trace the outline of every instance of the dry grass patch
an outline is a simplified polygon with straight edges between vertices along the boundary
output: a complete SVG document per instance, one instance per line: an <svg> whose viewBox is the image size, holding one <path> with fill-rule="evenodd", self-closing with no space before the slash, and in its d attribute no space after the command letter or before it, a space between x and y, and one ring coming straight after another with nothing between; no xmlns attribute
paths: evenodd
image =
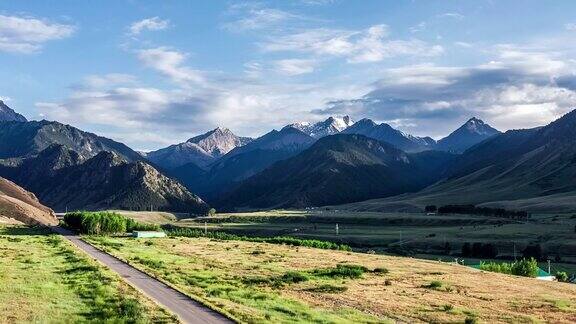
<svg viewBox="0 0 576 324"><path fill-rule="evenodd" d="M93 242L102 246L122 242L121 247L109 251L122 258L133 261L135 265L164 279L183 291L248 322L287 321L294 318L301 321L364 322L392 320L411 322L462 322L466 320L492 323L534 320L557 322L570 322L576 320L575 314L568 305L576 305L576 286L562 283L540 281L533 279L486 272L453 264L407 258L396 257L237 241L218 241L200 238L169 238L155 240L153 246L146 246L143 241L122 238L106 239L91 238ZM298 280L277 286L267 282L293 272L304 274L309 280ZM360 275L319 275L339 268L362 269ZM155 269L137 261L136 258L162 261L165 268ZM426 286L436 281L442 283L436 290ZM562 301L557 308L551 299ZM259 278L249 284L245 280Z"/></svg>

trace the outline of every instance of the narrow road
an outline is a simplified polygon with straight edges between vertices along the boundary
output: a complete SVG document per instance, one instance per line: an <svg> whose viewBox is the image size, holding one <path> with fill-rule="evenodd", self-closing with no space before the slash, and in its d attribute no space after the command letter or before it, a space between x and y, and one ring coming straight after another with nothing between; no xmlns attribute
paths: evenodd
<svg viewBox="0 0 576 324"><path fill-rule="evenodd" d="M60 227L52 227L52 230L61 235L89 255L120 275L125 280L162 306L178 316L181 321L185 323L233 323L229 319L218 313L195 301L189 297L141 271L114 257L96 248L80 239L76 234Z"/></svg>

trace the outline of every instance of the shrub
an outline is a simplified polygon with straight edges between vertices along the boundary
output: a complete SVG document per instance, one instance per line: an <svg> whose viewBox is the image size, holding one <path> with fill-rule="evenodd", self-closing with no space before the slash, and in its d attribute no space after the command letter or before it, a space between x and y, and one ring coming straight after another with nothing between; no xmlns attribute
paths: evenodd
<svg viewBox="0 0 576 324"><path fill-rule="evenodd" d="M335 268L317 269L313 270L313 274L317 276L329 277L334 278L349 278L353 279L360 278L364 273L368 271L366 267L358 265L338 264Z"/></svg>
<svg viewBox="0 0 576 324"><path fill-rule="evenodd" d="M373 273L384 274L390 273L389 272L389 270L385 268L381 267L380 267L373 269Z"/></svg>
<svg viewBox="0 0 576 324"><path fill-rule="evenodd" d="M323 284L319 286L306 289L308 291L318 293L338 293L345 292L348 288L344 286L338 286L327 284Z"/></svg>
<svg viewBox="0 0 576 324"><path fill-rule="evenodd" d="M443 283L441 281L435 280L426 285L424 285L425 288L434 289L439 289L443 287Z"/></svg>
<svg viewBox="0 0 576 324"><path fill-rule="evenodd" d="M289 271L279 278L279 280L283 283L297 283L304 282L309 280L308 276L300 272L296 271Z"/></svg>
<svg viewBox="0 0 576 324"><path fill-rule="evenodd" d="M568 274L566 272L558 271L555 275L556 279L560 282L567 282L568 280Z"/></svg>
<svg viewBox="0 0 576 324"><path fill-rule="evenodd" d="M392 284L392 280L388 279L386 280L385 281L385 286L391 286Z"/></svg>
<svg viewBox="0 0 576 324"><path fill-rule="evenodd" d="M482 270L501 273L521 276L530 277L537 277L539 270L537 261L533 258L529 258L509 263L505 262L497 263L499 262L481 262L479 268Z"/></svg>
<svg viewBox="0 0 576 324"><path fill-rule="evenodd" d="M443 306L443 310L448 312L453 310L454 308L454 306L449 304L447 304Z"/></svg>
<svg viewBox="0 0 576 324"><path fill-rule="evenodd" d="M478 323L477 319L474 317L467 317L464 322L466 324L474 324Z"/></svg>

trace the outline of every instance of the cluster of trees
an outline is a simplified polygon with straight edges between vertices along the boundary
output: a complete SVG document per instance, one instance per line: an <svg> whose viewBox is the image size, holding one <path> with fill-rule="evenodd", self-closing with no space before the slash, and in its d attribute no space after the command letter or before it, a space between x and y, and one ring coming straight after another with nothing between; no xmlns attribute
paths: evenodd
<svg viewBox="0 0 576 324"><path fill-rule="evenodd" d="M463 257L489 258L492 259L497 257L499 252L497 246L492 243L487 243L483 244L478 242L471 244L467 242L462 247L461 253Z"/></svg>
<svg viewBox="0 0 576 324"><path fill-rule="evenodd" d="M500 208L478 207L471 205L447 205L438 207L434 205L429 205L425 207L425 212L437 212L441 214L468 214L488 216L492 216L509 218L514 219L525 219L529 217L528 212L524 211L516 211L508 210Z"/></svg>
<svg viewBox="0 0 576 324"><path fill-rule="evenodd" d="M538 264L535 258L525 258L519 261L509 262L480 262L480 269L487 271L503 273L513 275L523 276L528 277L537 277L539 270Z"/></svg>
<svg viewBox="0 0 576 324"><path fill-rule="evenodd" d="M125 217L117 213L109 212L90 212L82 211L67 213L64 217L64 222L66 226L83 234L94 234L98 235L103 234L111 234L124 233L139 230L160 230L160 226L153 224L146 224L135 221L133 219Z"/></svg>

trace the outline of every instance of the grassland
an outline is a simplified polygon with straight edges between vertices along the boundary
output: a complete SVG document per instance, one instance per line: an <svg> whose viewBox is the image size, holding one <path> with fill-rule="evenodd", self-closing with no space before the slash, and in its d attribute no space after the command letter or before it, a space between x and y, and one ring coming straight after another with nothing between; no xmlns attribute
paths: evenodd
<svg viewBox="0 0 576 324"><path fill-rule="evenodd" d="M489 323L506 322L574 322L576 318L576 285L541 281L534 279L484 272L455 264L407 258L239 241L220 241L201 238L170 238L147 240L128 238L87 237L90 242L170 284L187 294L232 316L242 322L255 323L312 322L325 323L402 321L407 322L445 322L462 323L466 320Z"/></svg>
<svg viewBox="0 0 576 324"><path fill-rule="evenodd" d="M473 215L427 215L420 213L353 212L342 210L317 210L303 211L268 211L248 213L219 214L215 217L190 219L173 218L159 223L167 223L179 226L221 231L242 235L257 236L292 236L300 238L326 240L350 245L357 251L374 251L378 253L396 253L406 251L423 258L441 258L451 260L459 256L462 245L467 242L493 243L497 246L501 257L512 259L515 251L517 256L521 256L523 249L529 244L540 244L552 261L553 270L561 270L576 274L576 217L572 214L540 214L532 215L529 221L519 221L502 218ZM147 222L147 213L140 213L138 220ZM479 260L470 258L465 262L477 264ZM449 246L449 254L446 253L446 242ZM335 227L337 223L339 231L337 236ZM157 220L155 214L149 216ZM556 261L556 256L560 257L560 262Z"/></svg>
<svg viewBox="0 0 576 324"><path fill-rule="evenodd" d="M15 323L109 322L120 323L171 323L176 322L175 318L144 297L125 283L118 277L83 254L59 236L50 233L47 229L0 225L0 322Z"/></svg>

